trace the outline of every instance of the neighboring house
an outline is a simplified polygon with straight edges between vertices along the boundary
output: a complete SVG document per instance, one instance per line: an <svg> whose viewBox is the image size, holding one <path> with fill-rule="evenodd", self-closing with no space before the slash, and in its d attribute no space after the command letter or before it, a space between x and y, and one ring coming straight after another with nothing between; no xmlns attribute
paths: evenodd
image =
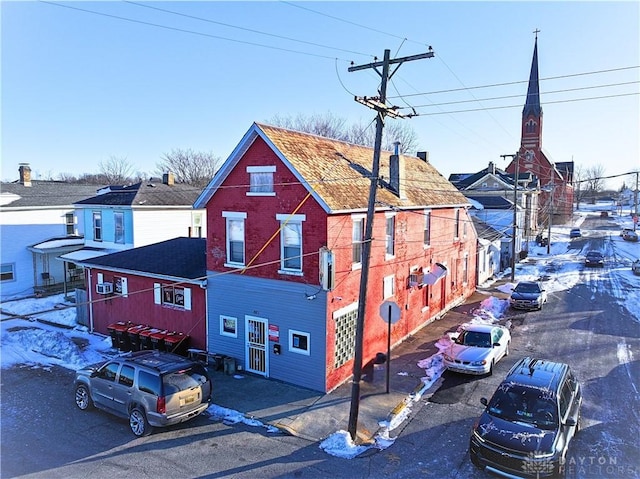
<svg viewBox="0 0 640 479"><path fill-rule="evenodd" d="M5 182L1 183L0 202L1 259L0 274L0 292L2 300L29 296L35 293L64 291L67 286L82 285L82 278L73 271L67 270L57 258L62 255L82 248L83 242L81 235L83 227L81 218L75 217L73 203L95 195L99 186L69 183L58 181L31 180L31 167L27 164L21 164L19 168L20 180L13 182Z"/></svg>
<svg viewBox="0 0 640 479"><path fill-rule="evenodd" d="M538 232L538 214L539 208L538 199L540 192L537 178L529 172L518 172L518 187L516 192L514 186L514 175L497 168L491 160L488 167L475 173L457 173L449 176L449 180L468 198L485 198L500 197L513 205L514 195L517 200L518 207L524 211L524 219L517 234L526 239L534 237ZM489 224L500 231L506 224L502 221L494 225ZM510 229L513 224L513 209L511 206L511 219L508 224ZM487 223L488 219L482 218Z"/></svg>
<svg viewBox="0 0 640 479"><path fill-rule="evenodd" d="M499 232L503 234L501 238L500 269L501 271L510 266L512 254L512 250L514 250L517 258L522 255L522 251L526 251L527 243L523 241L521 232L524 231L525 210L516 205L516 234L514 243L513 234L514 204L507 199L501 196L468 196L472 203L476 203L482 206L481 210L473 207L470 211L470 215L479 219Z"/></svg>
<svg viewBox="0 0 640 479"><path fill-rule="evenodd" d="M489 225L475 216L472 216L472 221L476 231L478 239L477 270L477 283L481 284L494 277L495 274L503 270L501 262L501 248L505 235L501 232L493 228Z"/></svg>
<svg viewBox="0 0 640 479"><path fill-rule="evenodd" d="M233 357L249 372L320 391L330 391L352 376L366 212L369 198L372 149L317 136L254 123L193 206L207 209L207 244L208 346L210 352ZM387 349L387 323L379 316L382 302L393 301L400 307L401 318L392 325L390 341L394 346L475 292L477 240L467 209L470 205L463 195L426 160L426 153L415 157L382 152L367 289L363 359L365 365Z"/></svg>
<svg viewBox="0 0 640 479"><path fill-rule="evenodd" d="M539 180L541 192L539 203L540 222L549 226L549 221L556 216L562 221L571 217L573 211L574 195L573 184L574 162L553 162L549 154L542 148L542 126L543 114L540 100L537 41L536 36L527 94L527 98L523 110L521 128L521 143L517 157L512 160L506 170L513 175L516 170L521 173L528 172L536 176Z"/></svg>
<svg viewBox="0 0 640 479"><path fill-rule="evenodd" d="M83 249L61 256L68 267L90 258L147 245L182 236L201 238L206 237L206 213L204 209L194 210L193 203L200 194L201 189L185 184L176 184L172 173L163 174L162 180L150 179L128 186L112 186L104 188L95 195L74 204L77 218L82 218L84 242Z"/></svg>
<svg viewBox="0 0 640 479"><path fill-rule="evenodd" d="M206 264L205 257L206 239L181 237L149 245L79 261L78 265L85 269L87 278L87 314L81 313L78 318L92 330L104 334L109 334L108 326L119 321L175 332L189 336L187 346L206 350Z"/></svg>

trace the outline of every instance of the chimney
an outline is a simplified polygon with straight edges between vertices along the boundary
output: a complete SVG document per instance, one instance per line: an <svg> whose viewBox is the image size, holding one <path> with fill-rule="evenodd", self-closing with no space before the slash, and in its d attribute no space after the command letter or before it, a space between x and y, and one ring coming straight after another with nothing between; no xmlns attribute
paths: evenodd
<svg viewBox="0 0 640 479"><path fill-rule="evenodd" d="M491 161L490 160L488 167L488 173L493 174L495 174L495 164Z"/></svg>
<svg viewBox="0 0 640 479"><path fill-rule="evenodd" d="M390 178L389 182L391 187L400 199L406 199L405 185L406 181L405 162L404 155L395 154L390 156L390 163L389 170Z"/></svg>
<svg viewBox="0 0 640 479"><path fill-rule="evenodd" d="M175 175L171 172L167 172L169 173L164 173L163 176L162 183L167 185L169 186L173 186L175 182Z"/></svg>
<svg viewBox="0 0 640 479"><path fill-rule="evenodd" d="M429 163L429 155L428 151L421 151L417 152L417 157L424 161L424 162Z"/></svg>
<svg viewBox="0 0 640 479"><path fill-rule="evenodd" d="M20 184L21 184L26 187L30 187L32 186L31 179L31 169L28 163L21 163L20 165L19 163Z"/></svg>

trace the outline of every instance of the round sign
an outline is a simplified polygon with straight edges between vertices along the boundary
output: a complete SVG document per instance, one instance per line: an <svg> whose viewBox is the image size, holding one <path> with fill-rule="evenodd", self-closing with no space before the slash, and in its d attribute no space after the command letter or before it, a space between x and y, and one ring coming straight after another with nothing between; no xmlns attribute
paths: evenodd
<svg viewBox="0 0 640 479"><path fill-rule="evenodd" d="M400 320L401 312L400 308L395 302L391 301L385 301L380 307L380 315L383 320L388 323L394 324Z"/></svg>

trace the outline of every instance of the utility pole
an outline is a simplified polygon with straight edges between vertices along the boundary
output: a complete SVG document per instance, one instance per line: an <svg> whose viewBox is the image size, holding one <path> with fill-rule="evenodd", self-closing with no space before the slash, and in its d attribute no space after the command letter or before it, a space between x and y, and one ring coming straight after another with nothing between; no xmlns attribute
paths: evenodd
<svg viewBox="0 0 640 479"><path fill-rule="evenodd" d="M640 173L636 171L636 185L634 195L635 214L635 218L633 223L634 227L634 232L636 229L638 218L638 197L639 179L639 175Z"/></svg>
<svg viewBox="0 0 640 479"><path fill-rule="evenodd" d="M504 159L508 157L512 158L515 162L514 188L513 209L514 207L513 218L513 223L512 240L510 264L511 266L511 282L514 282L515 276L516 235L517 227L517 208L518 204L517 195L517 190L519 174L519 153L511 154L499 155Z"/></svg>
<svg viewBox="0 0 640 479"><path fill-rule="evenodd" d="M359 293L358 313L356 325L355 344L350 413L349 417L348 430L352 440L356 440L357 425L359 408L363 353L365 312L365 305L369 268L376 194L379 174L379 167L384 119L386 115L400 117L394 108L386 107L386 95L387 83L403 62L427 58L432 58L434 54L429 46L430 52L396 59L390 59L390 50L385 49L383 61L378 61L364 65L348 67L349 72L373 68L381 77L381 84L378 98L356 97L355 100L377 110L376 132L372 170L365 229L365 236L363 240L361 278ZM398 64L394 71L389 74L389 69L391 64ZM382 73L378 72L378 67L382 67ZM387 361L391 360L388 356Z"/></svg>
<svg viewBox="0 0 640 479"><path fill-rule="evenodd" d="M549 214L548 229L547 254L550 254L551 236L551 230L552 220L554 212L554 198L553 200L554 194L554 177L552 177L550 196Z"/></svg>

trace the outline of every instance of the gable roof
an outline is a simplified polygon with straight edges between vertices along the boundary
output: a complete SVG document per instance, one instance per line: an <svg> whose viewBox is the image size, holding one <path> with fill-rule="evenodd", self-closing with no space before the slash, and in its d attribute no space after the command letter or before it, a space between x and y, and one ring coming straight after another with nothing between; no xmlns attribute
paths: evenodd
<svg viewBox="0 0 640 479"><path fill-rule="evenodd" d="M193 280L204 280L206 276L206 238L195 238L179 237L162 242L83 260L76 263L86 267L101 267L108 270L114 270Z"/></svg>
<svg viewBox="0 0 640 479"><path fill-rule="evenodd" d="M100 186L96 185L79 184L60 181L46 181L32 180L30 186L26 186L18 181L12 182L2 182L0 186L1 191L0 196L0 204L1 208L38 207L52 208L57 207L71 207L74 203L95 195Z"/></svg>
<svg viewBox="0 0 640 479"><path fill-rule="evenodd" d="M121 187L110 187L108 191L104 193L95 195L84 200L75 202L77 206L90 205L117 206L129 206L133 207L146 206L192 206L194 202L198 197L201 191L200 189L191 185L183 184L178 184L168 185L159 180L152 179L145 181Z"/></svg>
<svg viewBox="0 0 640 479"><path fill-rule="evenodd" d="M484 239L489 241L493 241L501 238L505 236L505 235L477 217L473 215L471 217L472 221L477 233L478 238Z"/></svg>
<svg viewBox="0 0 640 479"><path fill-rule="evenodd" d="M497 195L493 196L476 195L468 195L469 198L481 204L484 208L488 210L495 209L501 209L508 210L513 209L513 202L507 199L502 196Z"/></svg>
<svg viewBox="0 0 640 479"><path fill-rule="evenodd" d="M260 139L266 143L327 212L333 213L354 210L366 210L368 201L374 149L341 141L258 123L254 123L195 203L196 208L203 208L253 143ZM468 205L466 198L429 163L417 157L402 155L406 172L406 181L405 185L406 199L400 199L391 189L388 183L391 152L380 152L380 175L385 181L380 181L377 193L377 202L388 207L406 208Z"/></svg>

